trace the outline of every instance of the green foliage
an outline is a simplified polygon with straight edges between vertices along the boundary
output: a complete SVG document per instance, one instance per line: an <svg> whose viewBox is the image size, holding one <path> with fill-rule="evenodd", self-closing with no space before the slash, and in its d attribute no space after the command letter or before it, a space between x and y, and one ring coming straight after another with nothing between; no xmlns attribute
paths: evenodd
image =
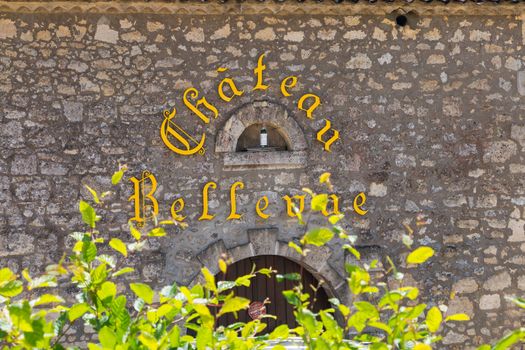
<svg viewBox="0 0 525 350"><path fill-rule="evenodd" d="M444 317L438 306L431 307L419 302L419 289L405 284L404 275L389 257L385 257L387 269L378 261L360 262L361 255L355 245L356 237L342 228L343 214L335 213L328 215L326 227L309 228L310 215L326 215L329 196L305 189L305 193L310 194L312 213L298 216L299 223L307 230L299 242L290 242L289 246L304 260L312 248L326 245L337 239L344 250L354 256L358 263L345 265L348 287L352 294L352 303L345 304L336 299L330 299L331 309L313 311L312 305L322 282L313 288L313 295L306 293L300 273L280 273L269 267L253 267L251 272L232 281L216 281L215 276L206 268L202 268L203 283L191 287L169 285L157 290L139 280L129 284L122 275L133 277L134 269L125 263L141 251L150 237L162 237L168 233L160 226L140 229L129 223L130 242L114 237L109 237L98 231L96 223L101 219L96 212L113 192L107 191L100 194L85 184L93 202L79 201L79 211L88 230L71 234L74 243L69 254L56 264L48 267L43 275L32 278L25 269L21 279L8 268L0 268L0 343L3 349L64 349L67 345L64 336L72 326L89 326L94 332L96 340L85 345L89 349L238 349L242 350L268 348L269 344L275 350L285 349L279 343L291 337L300 337L307 349L353 349L386 350L400 349L429 350L442 339L438 333L444 322L468 321L468 315L456 314ZM234 295L233 288L250 285L253 278L259 274L270 277L277 272L276 281L288 281L294 285L292 289L284 291L283 297L292 305L298 326L291 329L286 325L280 325L268 334L262 321L239 322L226 326L218 326L218 320L228 314L236 315L249 307L250 300ZM510 333L492 346L484 345L479 350L503 350L525 340L525 329L519 329ZM431 247L418 247L410 252L405 260L408 265L423 264L435 254ZM77 290L74 302L60 296L60 289L53 289L63 283L73 284ZM393 277L393 283L375 282L374 270ZM414 243L413 232L407 225L408 234L403 237L403 242L410 250ZM120 182L126 170L125 165L111 177L114 185ZM330 174L324 173L319 180L331 190ZM218 269L226 275L228 263L222 259L218 261ZM509 298L520 307L525 308L525 299ZM159 225L175 223L161 220Z"/></svg>

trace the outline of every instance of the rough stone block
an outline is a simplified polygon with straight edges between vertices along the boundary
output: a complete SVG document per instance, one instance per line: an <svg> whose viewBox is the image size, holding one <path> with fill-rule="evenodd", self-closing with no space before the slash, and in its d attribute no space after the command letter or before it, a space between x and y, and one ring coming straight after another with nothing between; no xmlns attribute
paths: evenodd
<svg viewBox="0 0 525 350"><path fill-rule="evenodd" d="M249 229L248 232L249 241L253 247L255 255L271 255L275 253L276 242L277 238L277 229L273 228L263 228L259 229Z"/></svg>
<svg viewBox="0 0 525 350"><path fill-rule="evenodd" d="M77 122L82 121L83 117L83 104L79 102L68 101L64 101L62 102L63 104L64 114L68 121L75 122Z"/></svg>

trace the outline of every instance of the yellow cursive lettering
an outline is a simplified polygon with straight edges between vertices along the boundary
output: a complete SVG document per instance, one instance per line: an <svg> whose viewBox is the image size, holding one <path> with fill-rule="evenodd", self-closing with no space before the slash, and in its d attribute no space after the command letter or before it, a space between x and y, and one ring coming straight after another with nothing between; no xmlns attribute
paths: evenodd
<svg viewBox="0 0 525 350"><path fill-rule="evenodd" d="M208 207L209 203L208 196L208 192L210 187L216 190L217 186L218 185L214 182L209 182L207 183L206 183L203 189L202 195L203 197L203 203L202 214L199 218L198 221L205 220L211 220L216 215L210 215L208 212Z"/></svg>

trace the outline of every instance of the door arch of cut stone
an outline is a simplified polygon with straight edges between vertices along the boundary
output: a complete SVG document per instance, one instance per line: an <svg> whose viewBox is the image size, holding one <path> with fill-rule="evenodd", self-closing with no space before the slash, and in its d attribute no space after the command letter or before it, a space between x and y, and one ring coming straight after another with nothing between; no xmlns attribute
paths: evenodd
<svg viewBox="0 0 525 350"><path fill-rule="evenodd" d="M324 287L319 286L319 280L303 266L296 262L281 256L273 255L262 255L245 258L229 265L226 275L220 272L216 276L217 281L225 280L232 281L239 277L250 273L254 264L256 269L265 268L271 268L281 274L300 273L305 290L310 296L310 301L314 311L325 309L330 307L328 294ZM266 312L277 317L277 319L264 318L260 320L268 325L264 332L270 332L279 325L286 324L291 328L297 326L293 313L293 308L286 300L282 294L284 290L292 289L295 283L291 281L286 281L278 282L274 274L270 277L260 274L251 279L250 287L239 286L234 289L235 295L247 298L253 302L257 301L262 302L267 299L271 302L266 305ZM232 313L221 316L218 320L218 325L230 325L236 322L248 322L252 320L247 310L243 310L238 313L237 320ZM317 293L312 289L317 288Z"/></svg>

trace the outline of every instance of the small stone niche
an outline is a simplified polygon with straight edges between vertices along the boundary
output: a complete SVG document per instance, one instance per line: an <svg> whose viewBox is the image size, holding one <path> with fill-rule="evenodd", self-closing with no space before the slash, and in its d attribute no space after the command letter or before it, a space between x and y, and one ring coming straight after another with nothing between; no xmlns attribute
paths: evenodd
<svg viewBox="0 0 525 350"><path fill-rule="evenodd" d="M217 134L215 150L217 154L223 154L223 170L230 171L265 169L283 169L304 168L306 164L306 154L307 144L302 129L284 107L278 104L265 101L256 101L242 106L235 111L219 130ZM263 125L267 132L268 147L261 147L260 140L260 134Z"/></svg>
<svg viewBox="0 0 525 350"><path fill-rule="evenodd" d="M250 126L244 130L237 141L236 152L257 152L264 151L268 152L275 151L288 151L289 148L283 135L279 132L278 128L270 125L266 125L259 123L257 123ZM263 127L267 130L267 136L268 144L265 148L260 146L260 132Z"/></svg>

